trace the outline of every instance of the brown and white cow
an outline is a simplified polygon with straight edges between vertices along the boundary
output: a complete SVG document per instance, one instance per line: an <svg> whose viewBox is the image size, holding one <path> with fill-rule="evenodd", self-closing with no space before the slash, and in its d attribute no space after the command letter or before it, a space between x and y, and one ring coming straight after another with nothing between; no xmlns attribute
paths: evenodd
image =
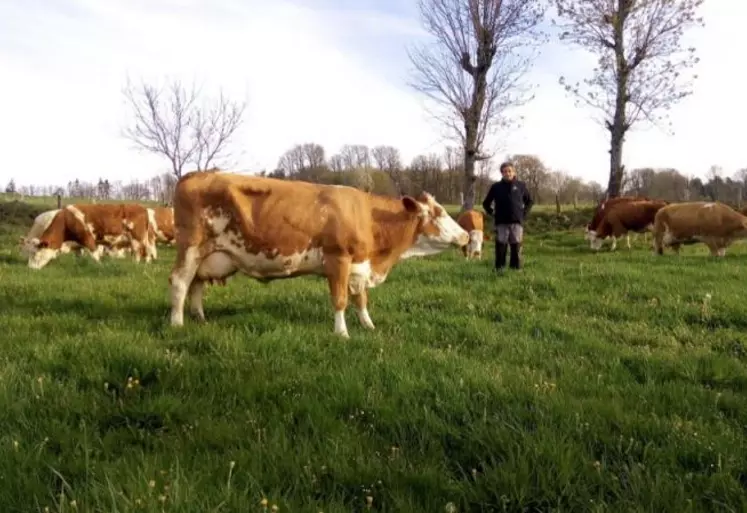
<svg viewBox="0 0 747 513"><path fill-rule="evenodd" d="M41 269L60 254L65 243L74 243L88 250L95 261L99 261L102 254L107 247L115 251L125 246L131 247L136 261L144 257L147 263L151 260L150 240L154 236L148 221L146 208L136 204L77 204L66 206L56 213L49 224L40 236L31 238L27 243L31 253L28 266L33 269Z"/></svg>
<svg viewBox="0 0 747 513"><path fill-rule="evenodd" d="M662 256L665 247L670 247L678 254L682 244L705 243L713 256L725 256L726 248L737 239L747 238L747 217L724 203L716 202L697 201L677 203L669 205L658 212L655 219L653 232L654 236L654 252Z"/></svg>
<svg viewBox="0 0 747 513"><path fill-rule="evenodd" d="M457 224L469 233L469 243L461 248L463 255L468 259L473 258L481 259L483 243L485 240L489 240L489 236L484 232L484 221L482 213L475 210L468 210L461 213L457 219Z"/></svg>
<svg viewBox="0 0 747 513"><path fill-rule="evenodd" d="M585 240L590 241L590 247L594 248L595 245L601 247L598 242L595 242L597 238L597 230L607 210L611 207L617 204L635 201L647 200L650 199L646 197L626 196L621 196L602 200L597 206L592 218L585 228ZM630 248L630 236L626 234L627 244ZM615 248L616 246L616 239L613 239L612 243Z"/></svg>
<svg viewBox="0 0 747 513"><path fill-rule="evenodd" d="M157 241L163 242L169 244L173 244L175 241L174 218L173 208L169 207L148 207L149 221L154 230Z"/></svg>
<svg viewBox="0 0 747 513"><path fill-rule="evenodd" d="M41 213L36 216L29 231L26 236L21 236L19 240L19 250L24 257L30 257L35 251L35 247L31 241L40 237L51 223L55 216L59 211L59 209L53 209ZM60 254L66 254L79 248L78 244L71 241L67 241L62 244L60 248Z"/></svg>
<svg viewBox="0 0 747 513"><path fill-rule="evenodd" d="M401 259L440 253L452 246L460 247L468 243L469 236L428 193L422 193L417 199L410 196L396 198L374 195L351 187L327 185L218 172L192 172L181 177L175 188L174 206L177 257L169 278L171 295L170 325L183 326L185 301L189 295L190 311L200 322L205 320L202 299L205 282L223 282L238 271L264 282L310 274L327 277L334 311L334 333L349 337L345 316L349 294L356 308L359 321L366 328L375 329L367 308L367 290L384 282L394 265Z"/></svg>
<svg viewBox="0 0 747 513"><path fill-rule="evenodd" d="M53 209L41 213L36 216L29 231L26 236L21 236L19 242L19 250L24 257L30 258L36 251L33 240L39 238L49 226L60 209ZM98 245L97 248L101 252L112 258L124 258L127 248L114 248L107 246ZM60 254L66 254L71 252L75 252L80 255L84 249L81 245L73 241L65 241L60 248Z"/></svg>
<svg viewBox="0 0 747 513"><path fill-rule="evenodd" d="M603 213L602 218L595 230L595 236L591 243L591 248L599 251L605 238L612 237L612 244L610 250L614 251L617 246L617 239L627 235L627 248L631 249L629 236L630 232L641 233L651 231L656 213L669 203L662 200L623 201L606 207Z"/></svg>

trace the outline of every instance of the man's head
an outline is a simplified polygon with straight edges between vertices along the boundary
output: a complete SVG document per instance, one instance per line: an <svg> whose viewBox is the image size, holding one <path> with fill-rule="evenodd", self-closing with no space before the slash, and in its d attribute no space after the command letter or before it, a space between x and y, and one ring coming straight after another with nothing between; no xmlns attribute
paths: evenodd
<svg viewBox="0 0 747 513"><path fill-rule="evenodd" d="M514 180L516 176L515 170L513 166L510 162L505 162L500 165L500 170L503 180L510 181Z"/></svg>

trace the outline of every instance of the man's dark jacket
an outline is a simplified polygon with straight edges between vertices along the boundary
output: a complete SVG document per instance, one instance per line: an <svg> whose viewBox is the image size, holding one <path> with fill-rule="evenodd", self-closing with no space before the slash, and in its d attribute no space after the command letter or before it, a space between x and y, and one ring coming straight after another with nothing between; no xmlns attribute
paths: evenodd
<svg viewBox="0 0 747 513"><path fill-rule="evenodd" d="M494 224L522 224L526 216L529 212L533 204L533 200L524 182L517 179L511 181L501 180L492 184L485 199L482 204L485 211L494 218ZM491 207L494 202L495 210Z"/></svg>

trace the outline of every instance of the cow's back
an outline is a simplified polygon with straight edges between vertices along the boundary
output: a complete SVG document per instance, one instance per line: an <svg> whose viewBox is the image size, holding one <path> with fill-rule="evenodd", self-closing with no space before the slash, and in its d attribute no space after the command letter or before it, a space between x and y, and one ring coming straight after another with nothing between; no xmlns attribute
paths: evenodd
<svg viewBox="0 0 747 513"><path fill-rule="evenodd" d="M663 208L657 213L656 224L656 230L669 231L676 237L681 238L701 236L729 236L738 231L744 230L747 217L721 202L712 202L700 201L698 202L687 202L671 204Z"/></svg>
<svg viewBox="0 0 747 513"><path fill-rule="evenodd" d="M622 196L601 201L595 210L591 221L587 226L587 230L596 230L603 220L609 210L613 207L617 205L631 202L648 200L648 197Z"/></svg>
<svg viewBox="0 0 747 513"><path fill-rule="evenodd" d="M468 210L463 212L458 216L457 223L464 229L468 232L473 230L477 230L484 231L484 226L483 217L481 213L474 210Z"/></svg>
<svg viewBox="0 0 747 513"><path fill-rule="evenodd" d="M353 187L322 185L299 181L289 181L270 178L217 173L203 174L198 172L186 175L177 183L174 199L174 221L178 244L184 246L198 245L212 238L223 237L235 245L242 245L248 253L281 254L288 255L313 247L333 248L365 245L366 235L372 232L369 196Z"/></svg>

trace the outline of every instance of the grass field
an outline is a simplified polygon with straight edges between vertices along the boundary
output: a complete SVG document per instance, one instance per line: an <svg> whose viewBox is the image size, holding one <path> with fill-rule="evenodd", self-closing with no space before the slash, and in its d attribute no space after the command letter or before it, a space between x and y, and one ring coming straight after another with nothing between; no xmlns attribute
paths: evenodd
<svg viewBox="0 0 747 513"><path fill-rule="evenodd" d="M496 278L491 272L492 242L482 262L464 262L456 251L425 259L400 262L386 283L370 292L370 309L377 331L365 332L349 309L350 341L335 338L326 282L304 277L265 285L240 277L205 293L206 326L187 321L182 330L168 328L168 277L174 250L161 248L155 265L63 256L41 271L28 270L13 245L28 226L0 226L0 511L131 512L263 512L262 499L282 512L344 512L372 510L394 512L492 511L637 512L747 511L747 320L744 297L747 274L747 244L734 245L723 260L711 259L702 245L685 248L681 256L654 257L642 240L630 251L590 253L579 232L528 229L524 271Z"/></svg>

